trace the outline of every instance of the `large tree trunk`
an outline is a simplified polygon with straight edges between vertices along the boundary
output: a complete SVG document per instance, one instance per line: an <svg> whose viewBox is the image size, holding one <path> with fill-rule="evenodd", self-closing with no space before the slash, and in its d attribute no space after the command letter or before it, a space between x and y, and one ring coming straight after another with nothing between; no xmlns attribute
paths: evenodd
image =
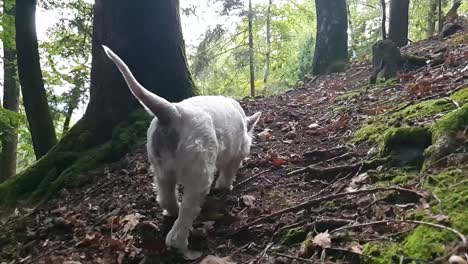
<svg viewBox="0 0 468 264"><path fill-rule="evenodd" d="M248 24L248 29L249 49L249 63L250 81L250 85L251 97L255 97L255 79L254 58L254 53L253 32L253 15L252 4L252 0L249 0Z"/></svg>
<svg viewBox="0 0 468 264"><path fill-rule="evenodd" d="M437 0L431 0L428 14L428 19L427 36L428 38L433 36L435 32L436 27L436 23L437 19L436 20L437 12Z"/></svg>
<svg viewBox="0 0 468 264"><path fill-rule="evenodd" d="M56 143L56 136L52 119L47 101L47 97L43 82L39 55L36 28L35 24L36 0L16 0L16 17L20 18L15 20L16 30L16 42L18 69L24 104L32 138L34 150L37 159L46 154Z"/></svg>
<svg viewBox="0 0 468 264"><path fill-rule="evenodd" d="M409 11L409 0L391 0L390 5L390 18L388 38L394 42L398 47L406 46L408 42L408 33Z"/></svg>
<svg viewBox="0 0 468 264"><path fill-rule="evenodd" d="M16 66L16 52L12 41L3 41L3 50L4 78L3 87L4 91L3 104L4 108L15 112L19 112L19 88L16 79L17 75ZM16 173L17 147L18 138L17 134L9 136L7 139L2 141L2 149L0 155L0 182L15 175ZM15 15L14 9L12 1L5 1L3 3L3 15L14 19ZM5 29L5 23L4 25L4 31Z"/></svg>
<svg viewBox="0 0 468 264"><path fill-rule="evenodd" d="M125 0L96 0L94 10L92 60L90 101L84 116L46 156L13 180L0 186L0 203L14 203L19 195L36 198L51 194L66 186L74 186L87 180L86 174L81 172L92 169L101 163L114 161L120 158L144 139L148 123L146 116L142 119L130 113L142 107L132 95L117 68L106 56L101 45L105 44L115 51L128 65L140 83L153 92L162 96L171 101L178 101L194 95L194 86L186 64L185 51L180 22L178 0L157 1L151 0L140 0L136 2Z"/></svg>
<svg viewBox="0 0 468 264"><path fill-rule="evenodd" d="M348 58L348 50L347 43L348 39L347 30L347 9L345 0L336 0L332 1L328 0L316 0L317 24L317 32L315 50L313 62L313 74L316 75L328 74L329 73L343 71Z"/></svg>

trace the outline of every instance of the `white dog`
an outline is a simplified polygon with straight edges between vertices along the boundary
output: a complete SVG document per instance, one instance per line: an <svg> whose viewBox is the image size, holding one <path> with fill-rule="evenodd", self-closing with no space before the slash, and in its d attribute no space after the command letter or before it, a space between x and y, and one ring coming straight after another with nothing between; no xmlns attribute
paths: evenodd
<svg viewBox="0 0 468 264"><path fill-rule="evenodd" d="M214 188L231 190L236 173L243 159L249 154L252 141L251 132L262 114L258 112L248 118L238 102L233 99L221 96L196 96L177 103L171 103L145 89L135 78L124 62L107 47L103 46L106 54L116 65L124 77L132 93L149 112L155 115L147 132L147 149L149 160L155 174L155 182L158 188L157 200L166 215L178 216L165 241L168 247L173 247L181 251L186 257L191 259L199 257L201 253L188 250L188 236L194 220L199 215L201 207L213 181L216 168L221 173ZM183 184L184 192L182 201L179 206L176 196L176 184Z"/></svg>

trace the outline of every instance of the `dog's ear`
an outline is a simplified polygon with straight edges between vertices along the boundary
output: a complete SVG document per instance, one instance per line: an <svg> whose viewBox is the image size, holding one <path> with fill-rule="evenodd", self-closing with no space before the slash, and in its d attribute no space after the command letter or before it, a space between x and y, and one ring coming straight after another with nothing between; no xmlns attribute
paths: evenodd
<svg viewBox="0 0 468 264"><path fill-rule="evenodd" d="M254 128L261 116L262 112L257 112L251 116L247 117L247 130L248 132L252 132Z"/></svg>

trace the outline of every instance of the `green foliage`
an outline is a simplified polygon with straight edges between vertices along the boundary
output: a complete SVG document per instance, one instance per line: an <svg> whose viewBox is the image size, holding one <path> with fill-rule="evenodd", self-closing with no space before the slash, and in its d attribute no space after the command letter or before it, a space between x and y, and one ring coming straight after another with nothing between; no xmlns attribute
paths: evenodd
<svg viewBox="0 0 468 264"><path fill-rule="evenodd" d="M245 15L233 31L219 26L207 31L195 54L189 57L192 72L196 82L203 94L221 94L241 97L249 94L248 32L247 27L248 22ZM314 13L314 6L310 3L298 3L292 1L280 4L273 4L271 10L271 50L270 71L267 88L263 93L276 93L294 85L308 73L311 61L313 43ZM253 26L255 57L255 71L256 77L255 84L257 90L266 89L263 80L265 57L267 50L265 26L266 22L266 12L267 6L258 4L255 8L255 16Z"/></svg>
<svg viewBox="0 0 468 264"><path fill-rule="evenodd" d="M0 107L0 148L1 146L1 141L5 140L7 137L11 135L16 133L19 125L22 120L22 116L17 113Z"/></svg>

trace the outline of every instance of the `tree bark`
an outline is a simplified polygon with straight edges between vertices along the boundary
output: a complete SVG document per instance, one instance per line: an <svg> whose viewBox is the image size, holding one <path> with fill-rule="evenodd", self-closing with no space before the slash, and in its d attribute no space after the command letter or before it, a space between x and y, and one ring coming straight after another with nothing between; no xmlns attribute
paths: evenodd
<svg viewBox="0 0 468 264"><path fill-rule="evenodd" d="M384 41L387 37L386 30L386 4L385 0L381 0L382 16L382 22L381 26L382 34L382 38Z"/></svg>
<svg viewBox="0 0 468 264"><path fill-rule="evenodd" d="M0 203L14 204L18 196L35 200L52 194L64 187L72 187L88 180L90 176L83 172L93 169L101 163L116 161L140 143L146 133L147 124L132 113L142 108L130 91L121 74L111 60L107 58L101 45L107 45L123 59L132 71L139 82L149 90L171 101L179 101L194 95L196 91L186 63L185 50L180 21L178 0L157 1L151 0L140 0L136 2L125 0L96 0L94 8L90 101L84 115L49 153L25 171L10 181L0 184Z"/></svg>
<svg viewBox="0 0 468 264"><path fill-rule="evenodd" d="M348 39L347 30L347 9L345 0L336 0L332 1L326 0L316 0L317 26L317 32L315 49L313 63L313 75L319 75L342 71L343 71L348 60L348 50L347 43Z"/></svg>
<svg viewBox="0 0 468 264"><path fill-rule="evenodd" d="M428 38L433 36L435 32L436 21L437 9L437 0L431 0L429 9L428 18L427 36Z"/></svg>
<svg viewBox="0 0 468 264"><path fill-rule="evenodd" d="M390 5L390 18L388 38L394 42L398 47L401 47L407 45L408 41L409 4L409 0L391 0Z"/></svg>
<svg viewBox="0 0 468 264"><path fill-rule="evenodd" d="M251 97L255 97L255 79L254 58L254 53L253 32L253 15L252 4L252 0L249 0L248 24L248 29L249 49L249 57L250 85Z"/></svg>
<svg viewBox="0 0 468 264"><path fill-rule="evenodd" d="M47 100L47 96L43 82L39 55L35 20L36 0L16 0L16 17L20 18L15 20L16 30L16 42L18 69L19 76L22 92L24 105L33 143L34 150L36 158L38 159L47 153L56 143L56 135Z"/></svg>
<svg viewBox="0 0 468 264"><path fill-rule="evenodd" d="M264 83L263 95L267 95L266 94L268 87L268 81L270 70L270 66L271 46L271 14L272 0L269 0L266 17L266 39L267 49L265 57L265 68L263 84Z"/></svg>
<svg viewBox="0 0 468 264"><path fill-rule="evenodd" d="M19 88L16 79L17 74L16 65L16 52L14 48L14 34L11 41L3 41L3 62L4 78L3 87L4 91L3 100L3 108L16 112L19 112ZM17 134L9 135L7 139L3 140L1 145L2 147L0 155L0 182L15 175L16 173L17 147L18 138ZM14 4L10 1L3 0L3 15L12 17L14 21L15 15ZM5 24L4 24L4 31L6 26ZM14 25L8 25L12 27Z"/></svg>

